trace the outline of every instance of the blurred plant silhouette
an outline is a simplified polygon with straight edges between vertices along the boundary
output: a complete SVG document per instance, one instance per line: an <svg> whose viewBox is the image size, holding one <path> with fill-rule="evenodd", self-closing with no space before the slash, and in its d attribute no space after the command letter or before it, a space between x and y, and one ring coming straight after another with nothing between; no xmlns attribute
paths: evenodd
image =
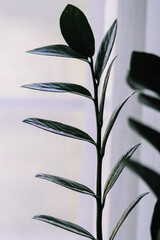
<svg viewBox="0 0 160 240"><path fill-rule="evenodd" d="M138 98L141 104L145 104L147 106L152 108L157 111L160 111L160 58L157 56L152 54L141 52L133 52L131 58L130 70L128 75L127 80L130 86L135 89L140 91ZM141 164L136 161L131 160L125 164L134 171L147 183L154 193L157 199L155 206L151 224L151 232L152 240L160 240L160 174L145 166ZM129 124L132 128L152 145L159 154L160 152L160 134L159 129L154 129L132 118L129 119ZM144 90L150 90L150 93L144 93ZM153 159L150 160L153 161Z"/></svg>

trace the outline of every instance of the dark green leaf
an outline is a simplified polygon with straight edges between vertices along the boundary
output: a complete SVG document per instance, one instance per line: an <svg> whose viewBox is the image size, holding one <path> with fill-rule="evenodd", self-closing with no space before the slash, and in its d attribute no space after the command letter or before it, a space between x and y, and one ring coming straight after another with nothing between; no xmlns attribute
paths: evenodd
<svg viewBox="0 0 160 240"><path fill-rule="evenodd" d="M147 194L149 193L145 193L140 195L125 209L125 210L121 217L117 223L110 236L109 240L113 240L119 229L127 217L128 215L137 204L146 194Z"/></svg>
<svg viewBox="0 0 160 240"><path fill-rule="evenodd" d="M82 86L75 84L70 83L56 82L51 82L47 83L38 83L28 84L21 87L37 90L51 92L65 93L66 92L75 94L90 98L91 99L93 99L90 92L85 88Z"/></svg>
<svg viewBox="0 0 160 240"><path fill-rule="evenodd" d="M92 234L91 234L86 230L83 228L77 225L70 222L66 221L56 218L50 216L42 215L36 215L38 216L34 216L33 219L39 220L61 228L74 233L91 239L96 240Z"/></svg>
<svg viewBox="0 0 160 240"><path fill-rule="evenodd" d="M158 200L155 205L155 206L152 218L151 225L151 232L152 240L160 240L160 204L159 200Z"/></svg>
<svg viewBox="0 0 160 240"><path fill-rule="evenodd" d="M144 104L157 110L160 111L160 99L156 98L157 97L152 97L145 94L139 94L139 101Z"/></svg>
<svg viewBox="0 0 160 240"><path fill-rule="evenodd" d="M157 131L137 121L131 118L129 118L129 125L138 133L149 142L159 151L160 151L160 132Z"/></svg>
<svg viewBox="0 0 160 240"><path fill-rule="evenodd" d="M125 166L125 162L129 160L135 151L140 145L141 144L138 144L134 146L128 151L127 152L127 153L121 157L112 170L105 184L103 196L103 206L104 206L106 198L106 197L108 193L115 183L119 176L123 170Z"/></svg>
<svg viewBox="0 0 160 240"><path fill-rule="evenodd" d="M98 53L95 65L95 75L97 80L99 81L100 78L107 63L112 50L112 48L114 44L115 39L117 30L117 20L115 20L110 28L106 34L103 40Z"/></svg>
<svg viewBox="0 0 160 240"><path fill-rule="evenodd" d="M137 162L133 161L129 160L131 161L126 162L126 166L133 170L136 173L146 182L158 198L160 198L160 175L154 171L149 168L142 165Z"/></svg>
<svg viewBox="0 0 160 240"><path fill-rule="evenodd" d="M114 61L116 57L115 57L110 64L110 65L109 67L105 78L104 81L102 92L100 104L100 113L99 113L100 115L99 116L101 124L103 121L103 114L104 106L106 91L108 85L108 81L110 76L111 69Z"/></svg>
<svg viewBox="0 0 160 240"><path fill-rule="evenodd" d="M65 57L68 58L74 58L82 60L88 62L87 57L85 57L81 55L76 52L71 48L69 46L63 45L49 45L51 46L46 46L39 48L34 49L26 52L28 53L35 54L49 56Z"/></svg>
<svg viewBox="0 0 160 240"><path fill-rule="evenodd" d="M105 148L109 135L116 120L118 116L120 111L124 105L127 101L135 92L133 93L126 98L114 111L112 114L107 126L103 139L101 152L102 156L103 156L105 152Z"/></svg>
<svg viewBox="0 0 160 240"><path fill-rule="evenodd" d="M151 90L160 95L160 70L160 57L157 56L152 54L141 52L133 52L131 58L130 70L127 79L129 85L135 89L147 89Z"/></svg>
<svg viewBox="0 0 160 240"><path fill-rule="evenodd" d="M78 192L94 196L95 197L96 197L93 191L86 186L74 181L71 181L71 180L60 177L47 174L39 173L41 174L37 174L36 177L47 180L53 182L62 186Z"/></svg>
<svg viewBox="0 0 160 240"><path fill-rule="evenodd" d="M60 18L60 25L62 34L65 40L70 47L75 51L83 56L87 57L91 57L94 55L95 47L95 43L94 38L91 27L90 26L86 17L82 11L76 7L72 5L69 4L64 10Z"/></svg>
<svg viewBox="0 0 160 240"><path fill-rule="evenodd" d="M25 119L23 122L27 123L42 129L56 134L73 138L86 141L91 143L95 145L95 143L93 139L86 133L81 130L74 127L57 122L49 120L42 119L36 118L27 118L29 119Z"/></svg>

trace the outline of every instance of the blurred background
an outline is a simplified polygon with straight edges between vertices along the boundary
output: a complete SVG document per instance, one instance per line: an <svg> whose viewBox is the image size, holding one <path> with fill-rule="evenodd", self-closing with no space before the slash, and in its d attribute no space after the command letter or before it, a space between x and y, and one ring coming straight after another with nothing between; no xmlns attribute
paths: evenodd
<svg viewBox="0 0 160 240"><path fill-rule="evenodd" d="M106 103L105 115L106 123L113 110L132 90L127 86L125 78L129 67L131 51L135 50L151 52L160 55L160 0L142 0L137 1L127 0L103 0L99 1L93 0L63 0L59 1L53 0L13 0L0 0L0 79L1 83L0 94L0 163L1 167L0 180L0 239L7 240L13 240L74 239L82 239L84 238L32 219L33 215L40 214L52 215L78 224L95 234L95 201L89 196L84 196L43 180L33 178L38 172L47 173L64 177L80 182L95 190L95 172L96 166L95 149L90 144L52 134L22 123L25 118L36 117L58 121L77 127L87 132L95 139L96 135L95 129L94 110L90 100L77 96L66 94L57 94L41 92L21 88L22 85L37 82L71 82L83 85L93 91L91 77L87 64L78 60L40 56L25 53L29 50L48 45L64 43L59 27L59 18L63 10L68 3L76 5L85 13L93 29L96 41L96 53L104 35L114 20L118 18L118 32L111 59L117 55L110 80ZM139 106L135 95L124 107L110 137L103 166L103 182L105 182L110 171L120 156L136 143L143 142L141 149L137 151L136 156L140 160L156 169L160 167L157 154L148 143L138 137L127 125L127 116L133 116L150 124L159 126L159 117L153 110ZM149 189L130 171L125 170L109 195L104 213L104 239L108 239L112 229L128 204L139 194ZM150 240L149 230L150 219L153 209L154 198L151 194L144 198L128 219L119 232L116 239L141 239Z"/></svg>

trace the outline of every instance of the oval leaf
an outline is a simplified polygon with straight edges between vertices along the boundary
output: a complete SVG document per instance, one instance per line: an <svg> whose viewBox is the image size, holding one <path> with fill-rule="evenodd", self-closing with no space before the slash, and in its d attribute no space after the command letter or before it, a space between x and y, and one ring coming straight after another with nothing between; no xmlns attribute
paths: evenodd
<svg viewBox="0 0 160 240"><path fill-rule="evenodd" d="M146 194L147 194L149 193L145 193L140 195L125 209L125 210L121 217L117 223L110 236L109 240L113 240L119 229L127 217L128 215L137 204Z"/></svg>
<svg viewBox="0 0 160 240"><path fill-rule="evenodd" d="M110 28L106 34L102 42L96 59L95 68L95 76L98 81L99 81L105 67L107 63L113 47L117 31L117 20L115 20Z"/></svg>
<svg viewBox="0 0 160 240"><path fill-rule="evenodd" d="M66 93L66 92L75 94L83 96L88 98L93 99L90 92L85 88L82 86L75 84L70 83L54 82L55 83L51 82L47 83L36 83L24 85L21 87L37 90L51 92Z"/></svg>
<svg viewBox="0 0 160 240"><path fill-rule="evenodd" d="M47 180L53 182L62 186L78 192L94 196L95 198L95 195L93 191L86 186L71 180L60 177L47 174L39 173L41 174L37 174L36 177Z"/></svg>
<svg viewBox="0 0 160 240"><path fill-rule="evenodd" d="M135 161L131 161L130 159L130 161L125 163L127 167L128 167L141 177L149 186L158 198L160 198L160 175L154 171L149 168L142 165Z"/></svg>
<svg viewBox="0 0 160 240"><path fill-rule="evenodd" d="M27 118L29 119L25 119L23 122L27 123L42 129L56 134L68 137L85 141L89 142L95 145L95 143L93 139L86 133L81 130L74 127L57 122L49 120L42 119L36 118Z"/></svg>
<svg viewBox="0 0 160 240"><path fill-rule="evenodd" d="M42 215L37 215L32 218L38 220L39 220L61 228L74 233L91 239L96 240L93 235L88 232L88 231L81 227L77 225L67 221L56 218L50 216Z"/></svg>
<svg viewBox="0 0 160 240"><path fill-rule="evenodd" d="M150 143L160 152L160 132L157 131L137 121L131 118L129 118L129 125L139 134Z"/></svg>
<svg viewBox="0 0 160 240"><path fill-rule="evenodd" d="M104 81L102 92L100 104L100 107L99 120L101 124L103 121L103 115L104 105L106 92L108 84L109 79L112 66L114 61L116 57L115 57L110 64L110 65L109 67L105 78Z"/></svg>
<svg viewBox="0 0 160 240"><path fill-rule="evenodd" d="M138 98L140 102L146 105L155 109L156 110L160 111L160 99L156 98L157 97L152 97L145 94L139 94L139 97Z"/></svg>
<svg viewBox="0 0 160 240"><path fill-rule="evenodd" d="M135 92L134 92L126 98L114 111L111 116L107 126L106 130L104 134L102 145L101 152L102 156L103 156L105 152L105 148L109 135L116 120L121 110L124 105L133 94L135 94Z"/></svg>
<svg viewBox="0 0 160 240"><path fill-rule="evenodd" d="M81 55L76 52L71 48L69 46L63 45L48 45L50 46L46 46L39 48L34 49L26 52L28 53L35 54L49 56L65 57L68 58L74 58L88 62L87 57L85 57Z"/></svg>
<svg viewBox="0 0 160 240"><path fill-rule="evenodd" d="M108 193L115 183L119 176L123 170L125 166L126 161L128 161L131 157L135 151L140 145L141 144L138 144L134 146L130 149L129 150L126 154L121 157L112 170L105 184L103 196L103 206L104 206L106 198L106 197Z"/></svg>
<svg viewBox="0 0 160 240"><path fill-rule="evenodd" d="M65 40L70 47L75 51L83 56L87 57L91 57L94 55L95 47L95 43L94 38L91 27L90 26L86 17L82 11L76 7L72 5L69 4L64 10L60 18L60 25L62 34Z"/></svg>

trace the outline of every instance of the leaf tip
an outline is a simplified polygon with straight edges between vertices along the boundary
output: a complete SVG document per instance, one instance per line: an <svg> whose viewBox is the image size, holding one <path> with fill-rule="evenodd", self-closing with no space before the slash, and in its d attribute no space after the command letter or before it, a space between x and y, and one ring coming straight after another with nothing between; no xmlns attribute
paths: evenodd
<svg viewBox="0 0 160 240"><path fill-rule="evenodd" d="M27 119L25 119L21 122L27 123Z"/></svg>
<svg viewBox="0 0 160 240"><path fill-rule="evenodd" d="M45 174L41 173L39 173L35 175L36 178L40 178Z"/></svg>
<svg viewBox="0 0 160 240"><path fill-rule="evenodd" d="M40 215L36 215L32 217L33 220L37 220L39 216Z"/></svg>
<svg viewBox="0 0 160 240"><path fill-rule="evenodd" d="M28 88L26 83L25 85L19 86L22 88Z"/></svg>
<svg viewBox="0 0 160 240"><path fill-rule="evenodd" d="M118 25L118 20L116 18L113 23L115 26L116 24L116 29Z"/></svg>
<svg viewBox="0 0 160 240"><path fill-rule="evenodd" d="M32 53L33 50L29 50L24 53Z"/></svg>
<svg viewBox="0 0 160 240"><path fill-rule="evenodd" d="M142 193L139 197L140 199L149 194L151 192L144 192L146 193Z"/></svg>
<svg viewBox="0 0 160 240"><path fill-rule="evenodd" d="M24 119L22 122L24 123L31 124L34 119L35 118L26 118L28 119Z"/></svg>
<svg viewBox="0 0 160 240"><path fill-rule="evenodd" d="M141 143L139 143L135 145L135 150L141 146Z"/></svg>

